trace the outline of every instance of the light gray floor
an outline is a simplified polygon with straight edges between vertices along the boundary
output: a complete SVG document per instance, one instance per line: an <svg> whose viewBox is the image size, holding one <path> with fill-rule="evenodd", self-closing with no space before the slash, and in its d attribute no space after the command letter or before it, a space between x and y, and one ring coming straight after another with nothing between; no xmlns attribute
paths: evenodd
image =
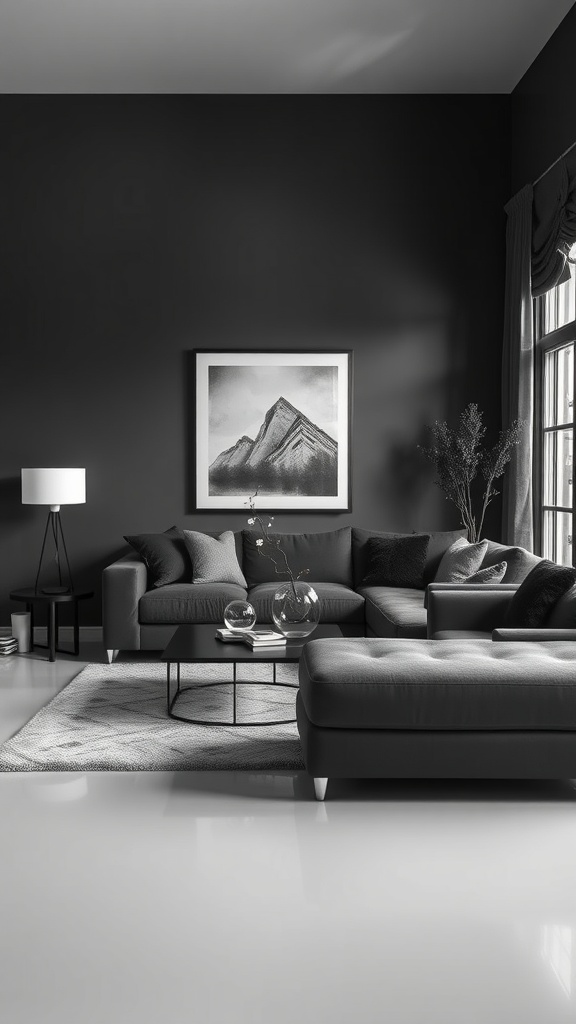
<svg viewBox="0 0 576 1024"><path fill-rule="evenodd" d="M316 804L307 776L198 773L71 774L0 775L0 1019L7 1024L190 1024L303 1024L365 1022L397 1024L554 1024L574 1021L576 996L576 792L571 784L330 783L326 804ZM79 659L63 657L51 666L37 654L0 663L0 723L5 738L66 683L86 661L104 661L103 650L85 645Z"/></svg>

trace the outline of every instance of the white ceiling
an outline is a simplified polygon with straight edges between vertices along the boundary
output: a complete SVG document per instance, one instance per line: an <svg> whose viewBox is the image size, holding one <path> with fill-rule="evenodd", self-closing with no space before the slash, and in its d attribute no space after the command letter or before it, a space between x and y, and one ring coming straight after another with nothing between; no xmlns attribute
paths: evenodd
<svg viewBox="0 0 576 1024"><path fill-rule="evenodd" d="M0 92L53 92L404 93L509 93L515 86L571 7L575 0L0 0Z"/></svg>

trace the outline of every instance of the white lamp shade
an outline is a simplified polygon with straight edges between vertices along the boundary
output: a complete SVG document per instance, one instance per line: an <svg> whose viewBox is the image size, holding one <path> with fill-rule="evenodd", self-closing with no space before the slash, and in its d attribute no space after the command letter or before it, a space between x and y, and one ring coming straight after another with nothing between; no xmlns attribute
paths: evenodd
<svg viewBox="0 0 576 1024"><path fill-rule="evenodd" d="M21 472L22 482L22 503L27 504L56 506L80 503L86 503L86 486L85 482L86 472L84 468L23 468Z"/></svg>

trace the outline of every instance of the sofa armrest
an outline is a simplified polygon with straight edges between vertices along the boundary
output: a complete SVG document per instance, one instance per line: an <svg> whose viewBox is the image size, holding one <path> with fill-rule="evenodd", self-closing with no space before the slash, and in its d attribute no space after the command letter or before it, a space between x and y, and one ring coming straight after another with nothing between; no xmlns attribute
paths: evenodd
<svg viewBox="0 0 576 1024"><path fill-rule="evenodd" d="M446 589L437 585L430 585L428 595L427 635L430 640L439 631L451 630L480 631L489 633L503 623L511 598L518 589L518 585L481 585L477 587L466 584L448 585Z"/></svg>
<svg viewBox="0 0 576 1024"><path fill-rule="evenodd" d="M429 595L431 591L440 592L447 590L469 592L474 589L486 592L491 591L502 592L507 590L516 591L519 585L515 584L490 583L486 584L478 583L437 583L433 582L427 585L424 601L424 607L428 608Z"/></svg>
<svg viewBox="0 0 576 1024"><path fill-rule="evenodd" d="M433 582L427 585L427 592L459 591L467 593L473 590L500 592L509 591L514 592L518 590L519 584L489 583L439 583Z"/></svg>
<svg viewBox="0 0 576 1024"><path fill-rule="evenodd" d="M139 600L147 590L147 569L145 563L136 555L131 553L104 568L102 579L102 606L103 640L105 648L121 650L125 649L132 650L140 648L140 625L138 619Z"/></svg>
<svg viewBox="0 0 576 1024"><path fill-rule="evenodd" d="M576 642L576 629L547 629L543 627L539 628L502 628L494 629L492 633L492 640L509 642L512 641L534 641L538 642L559 641L569 641Z"/></svg>

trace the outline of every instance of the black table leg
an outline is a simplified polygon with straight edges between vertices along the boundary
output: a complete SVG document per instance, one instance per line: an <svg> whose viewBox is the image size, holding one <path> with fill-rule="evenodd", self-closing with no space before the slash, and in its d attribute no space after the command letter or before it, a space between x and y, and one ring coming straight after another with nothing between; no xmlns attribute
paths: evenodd
<svg viewBox="0 0 576 1024"><path fill-rule="evenodd" d="M32 651L34 647L34 604L30 602L26 602L26 609L30 614L30 650Z"/></svg>
<svg viewBox="0 0 576 1024"><path fill-rule="evenodd" d="M49 661L54 663L55 659L57 621L56 602L50 600L49 604L48 615L48 635Z"/></svg>
<svg viewBox="0 0 576 1024"><path fill-rule="evenodd" d="M236 685L237 681L237 664L234 660L233 667L233 723L235 726L237 719L237 709L236 705L237 691Z"/></svg>
<svg viewBox="0 0 576 1024"><path fill-rule="evenodd" d="M79 620L78 601L74 601L74 635L73 654L78 657L79 654Z"/></svg>

